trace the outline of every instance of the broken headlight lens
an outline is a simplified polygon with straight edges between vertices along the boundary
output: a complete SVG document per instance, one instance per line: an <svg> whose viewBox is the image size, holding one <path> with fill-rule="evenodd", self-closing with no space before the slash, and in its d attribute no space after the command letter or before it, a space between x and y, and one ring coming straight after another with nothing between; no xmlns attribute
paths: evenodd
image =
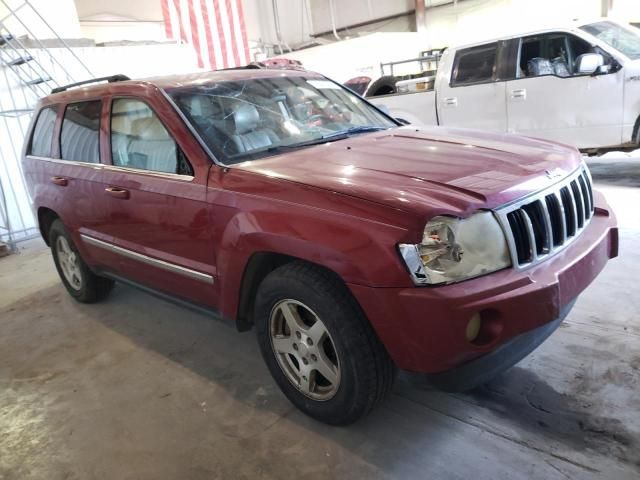
<svg viewBox="0 0 640 480"><path fill-rule="evenodd" d="M492 212L479 212L465 219L441 216L433 218L425 227L422 242L418 244L399 244L399 250L411 273L413 279L416 284L438 284L451 283L487 274L511 266L511 260L505 236L501 227Z"/></svg>

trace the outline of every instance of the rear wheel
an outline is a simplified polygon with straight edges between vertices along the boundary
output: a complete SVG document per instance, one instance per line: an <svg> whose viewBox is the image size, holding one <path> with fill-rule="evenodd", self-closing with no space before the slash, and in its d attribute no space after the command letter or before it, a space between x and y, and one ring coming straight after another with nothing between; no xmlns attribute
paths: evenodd
<svg viewBox="0 0 640 480"><path fill-rule="evenodd" d="M94 274L85 263L70 236L61 221L58 219L53 222L49 231L49 241L55 265L63 284L71 296L80 302L87 303L94 303L107 297L114 284L112 280Z"/></svg>
<svg viewBox="0 0 640 480"><path fill-rule="evenodd" d="M257 336L263 356L272 375L288 399L307 415L326 423L340 425L352 423L368 413L391 390L394 374L394 367L387 353L345 285L330 272L302 262L295 262L276 269L262 283L257 294L255 315Z"/></svg>

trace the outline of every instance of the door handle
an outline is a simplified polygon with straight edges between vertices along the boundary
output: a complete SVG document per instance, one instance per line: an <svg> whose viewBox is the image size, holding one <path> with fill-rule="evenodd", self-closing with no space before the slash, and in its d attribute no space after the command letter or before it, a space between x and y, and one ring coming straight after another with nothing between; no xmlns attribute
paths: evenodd
<svg viewBox="0 0 640 480"><path fill-rule="evenodd" d="M55 176L51 178L51 182L56 185L61 186L67 186L68 184L68 179L63 177Z"/></svg>
<svg viewBox="0 0 640 480"><path fill-rule="evenodd" d="M128 190L117 187L109 187L105 188L105 190L109 195L115 198L122 199L128 199L130 195Z"/></svg>
<svg viewBox="0 0 640 480"><path fill-rule="evenodd" d="M458 102L457 97L447 97L449 98L444 98L443 101L444 105L451 106L457 106Z"/></svg>
<svg viewBox="0 0 640 480"><path fill-rule="evenodd" d="M526 89L517 89L511 91L511 98L514 99L526 99L527 93Z"/></svg>

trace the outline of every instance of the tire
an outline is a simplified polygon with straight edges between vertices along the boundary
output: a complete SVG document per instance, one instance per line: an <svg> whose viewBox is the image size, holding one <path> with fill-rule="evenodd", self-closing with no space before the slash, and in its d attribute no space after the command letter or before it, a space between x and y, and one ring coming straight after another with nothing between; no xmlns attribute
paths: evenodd
<svg viewBox="0 0 640 480"><path fill-rule="evenodd" d="M254 315L258 342L264 359L274 379L282 391L295 406L314 419L333 425L347 425L363 417L388 394L392 386L396 368L355 300L342 281L330 272L303 262L293 262L278 268L269 274L261 284L257 293Z"/></svg>
<svg viewBox="0 0 640 480"><path fill-rule="evenodd" d="M82 303L95 303L106 298L114 286L114 281L97 275L91 271L82 258L69 234L61 221L57 219L51 223L48 238L55 265L62 282L69 294L76 300Z"/></svg>
<svg viewBox="0 0 640 480"><path fill-rule="evenodd" d="M396 83L398 78L389 75L387 76L383 76L374 81L369 87L367 91L366 96L368 98L377 96L386 95L397 93Z"/></svg>

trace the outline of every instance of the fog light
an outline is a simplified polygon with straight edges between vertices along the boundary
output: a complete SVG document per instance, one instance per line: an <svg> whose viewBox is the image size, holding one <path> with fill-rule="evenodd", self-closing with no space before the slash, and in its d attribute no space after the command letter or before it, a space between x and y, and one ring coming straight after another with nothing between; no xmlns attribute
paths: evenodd
<svg viewBox="0 0 640 480"><path fill-rule="evenodd" d="M470 319L467 325L465 335L467 341L472 342L477 339L480 332L481 326L481 317L479 313L475 313Z"/></svg>

